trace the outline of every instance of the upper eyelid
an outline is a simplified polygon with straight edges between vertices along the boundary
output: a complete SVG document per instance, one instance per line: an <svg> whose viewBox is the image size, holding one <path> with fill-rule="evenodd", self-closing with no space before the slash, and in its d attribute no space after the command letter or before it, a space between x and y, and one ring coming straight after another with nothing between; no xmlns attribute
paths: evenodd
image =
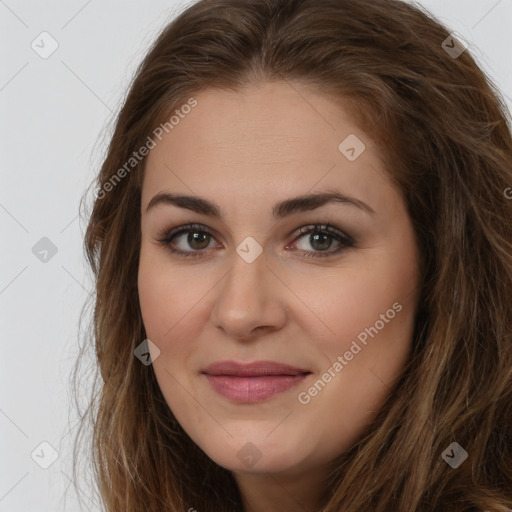
<svg viewBox="0 0 512 512"><path fill-rule="evenodd" d="M356 242L354 238L343 230L327 222L318 221L305 224L291 231L287 236L287 238L296 232L296 235L292 242L316 230L329 233L333 236L337 235L339 237L351 243L355 243ZM161 242L167 240L170 242L170 239L194 230L205 232L217 238L216 230L213 229L203 224L197 223L188 223L169 229L165 229L158 238Z"/></svg>

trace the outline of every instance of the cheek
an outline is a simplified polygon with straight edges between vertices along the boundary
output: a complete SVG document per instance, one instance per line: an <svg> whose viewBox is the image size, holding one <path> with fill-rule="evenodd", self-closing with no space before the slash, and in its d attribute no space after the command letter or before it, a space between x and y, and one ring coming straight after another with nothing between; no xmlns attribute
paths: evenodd
<svg viewBox="0 0 512 512"><path fill-rule="evenodd" d="M160 389L166 402L174 415L182 425L189 425L187 432L199 445L204 435L195 436L193 425L199 426L204 423L204 411L196 400L191 400L191 395L195 395L194 382L189 380L191 375L190 359L194 352L193 340L199 338L202 323L197 319L201 312L201 299L206 293L200 279L192 279L181 270L158 263L159 257L141 257L138 280L140 306L147 337L160 348L160 355L153 363L153 369Z"/></svg>
<svg viewBox="0 0 512 512"><path fill-rule="evenodd" d="M351 286L346 280L344 291L333 295L333 302L324 306L324 320L335 333L319 342L318 346L329 360L319 371L317 380L296 391L309 416L325 418L322 429L323 438L331 440L336 450L345 451L358 438L380 408L407 360L410 351L415 315L414 297L402 283L381 281L365 288L358 286L362 282L355 279ZM329 444L324 455L328 456L333 447Z"/></svg>
<svg viewBox="0 0 512 512"><path fill-rule="evenodd" d="M141 256L138 277L138 290L141 312L147 336L159 346L161 351L169 345L169 340L182 339L191 335L190 330L199 325L197 321L192 321L199 310L197 306L204 291L200 280L192 279L185 279L183 272L178 268L172 268L160 262L162 258L149 255L145 257Z"/></svg>
<svg viewBox="0 0 512 512"><path fill-rule="evenodd" d="M312 291L307 296L312 310L319 312L319 317L325 324L331 334L330 338L349 341L357 337L361 332L378 322L377 327L379 331L388 332L402 323L404 317L414 314L414 291L410 286L414 284L409 275L395 275L391 269L382 264L375 263L370 272L367 268L358 270L353 267L348 271L331 276L322 293ZM381 320L381 314L386 317Z"/></svg>
<svg viewBox="0 0 512 512"><path fill-rule="evenodd" d="M348 265L347 270L332 275L328 285L329 292L322 297L318 291L315 296L317 301L314 307L321 312L320 316L329 329L330 334L326 337L315 337L319 342L319 347L332 363L339 360L339 356L345 360L341 362L343 369L335 374L344 377L332 379L338 383L332 386L332 392L340 386L339 391L349 382L360 398L364 396L371 401L373 396L385 391L386 387L400 372L407 359L411 346L417 302L417 276L414 260L404 253L401 259L394 253L378 251L362 265ZM328 371L328 365L321 370Z"/></svg>

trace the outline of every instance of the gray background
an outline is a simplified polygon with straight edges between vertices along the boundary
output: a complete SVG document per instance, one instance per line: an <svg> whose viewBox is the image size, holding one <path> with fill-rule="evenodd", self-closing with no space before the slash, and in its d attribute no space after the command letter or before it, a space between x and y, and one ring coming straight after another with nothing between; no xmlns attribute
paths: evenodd
<svg viewBox="0 0 512 512"><path fill-rule="evenodd" d="M0 512L40 512L79 511L78 502L71 485L71 440L76 430L76 415L70 404L69 376L77 354L78 319L83 303L94 287L81 250L85 224L78 218L78 202L100 165L114 117L137 65L162 27L190 2L169 1L53 0L44 2L0 0L0 24L2 63L0 68L1 152L0 224L2 231L0 290L0 321L2 350L0 379ZM422 0L422 4L467 41L474 56L504 94L508 107L512 109L512 0ZM45 30L58 44L57 50L44 60L31 46L34 39L41 53L51 48L49 39L42 43L39 35ZM99 510L93 502L92 491L84 487L82 500L86 510ZM50 462L51 450L41 442L49 442L60 455L47 470L38 465ZM53 256L48 241L40 241L45 236L57 251Z"/></svg>

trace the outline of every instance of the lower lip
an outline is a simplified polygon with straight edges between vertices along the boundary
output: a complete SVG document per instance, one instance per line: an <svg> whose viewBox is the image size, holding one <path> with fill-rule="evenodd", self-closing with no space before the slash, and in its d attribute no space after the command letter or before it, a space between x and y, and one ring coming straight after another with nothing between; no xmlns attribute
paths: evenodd
<svg viewBox="0 0 512 512"><path fill-rule="evenodd" d="M249 403L261 401L268 399L281 392L287 391L292 389L305 379L310 374L301 374L292 376L279 376L279 375L251 377L221 376L206 375L210 384L217 393L231 400L242 403Z"/></svg>

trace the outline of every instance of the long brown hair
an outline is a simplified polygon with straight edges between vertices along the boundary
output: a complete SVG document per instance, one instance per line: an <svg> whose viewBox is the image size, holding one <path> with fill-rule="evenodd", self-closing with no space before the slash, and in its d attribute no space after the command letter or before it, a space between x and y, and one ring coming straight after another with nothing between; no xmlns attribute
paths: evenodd
<svg viewBox="0 0 512 512"><path fill-rule="evenodd" d="M512 143L510 114L497 87L476 64L469 48L456 56L447 49L457 47L450 31L421 6L394 0L201 0L185 9L163 30L139 67L116 121L107 153L94 185L97 189L84 240L85 251L95 279L96 291L92 325L74 374L74 383L87 346L94 350L97 366L93 390L76 439L75 456L88 419L92 419L93 471L102 504L108 512L244 511L240 495L231 473L213 462L195 445L174 418L161 393L153 371L134 357L134 350L146 337L138 302L137 279L140 244L140 200L145 157L126 165L157 127L202 89L216 87L234 90L264 80L297 81L340 100L366 134L376 141L389 174L405 198L422 256L422 286L410 360L374 421L356 445L337 459L326 489L325 512L508 511L512 508L512 210ZM468 459L454 470L441 456L454 441L467 451Z"/></svg>

